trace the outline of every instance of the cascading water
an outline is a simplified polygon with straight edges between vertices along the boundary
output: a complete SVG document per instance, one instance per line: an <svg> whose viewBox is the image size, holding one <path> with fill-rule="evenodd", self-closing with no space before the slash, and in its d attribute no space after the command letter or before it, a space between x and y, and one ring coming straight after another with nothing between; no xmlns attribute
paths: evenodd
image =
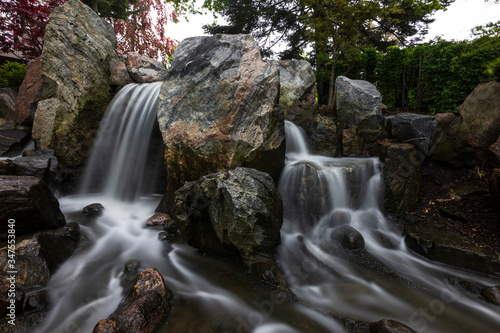
<svg viewBox="0 0 500 333"><path fill-rule="evenodd" d="M371 322L383 319L393 319L405 323L419 332L497 332L500 328L500 317L497 306L487 303L457 289L449 283L453 277L483 285L498 285L498 280L438 264L418 257L406 250L403 239L390 225L381 212L379 206L382 183L381 166L377 159L339 159L309 154L303 133L292 123L286 122L286 136L288 147L286 164L279 186L284 202L285 215L279 259L292 290L302 301L319 310Z"/></svg>
<svg viewBox="0 0 500 333"><path fill-rule="evenodd" d="M375 159L339 159L310 155L302 131L291 123L286 122L287 160L279 186L284 200L285 218L278 258L291 289L302 301L298 302L281 298L250 278L248 274L229 261L205 256L181 242L171 244L158 241L158 230L145 228L145 222L154 212L161 197L142 185L151 183L142 177L152 173L148 160L156 160L162 149L149 148L147 143L154 134L157 99L160 83L125 86L113 100L103 120L93 152L88 164L80 194L61 198L61 207L68 220L77 220L90 245L81 249L56 272L48 286L51 302L51 310L36 332L91 332L96 323L113 312L123 297L120 279L125 262L136 260L142 269L156 267L175 296L176 304L170 311L168 323L157 332L253 332L257 333L344 332L343 326L331 318L331 314L371 321L387 318L402 321L422 332L494 332L500 323L495 307L463 294L445 282L447 275L454 275L486 285L492 284L487 277L476 276L419 259L406 251L400 236L392 230L379 208L379 192L382 187L379 161ZM82 207L98 201L105 207L104 214L96 219L85 219L81 213ZM350 251L336 245L361 247L360 234L364 240L366 250L360 258L351 258Z"/></svg>

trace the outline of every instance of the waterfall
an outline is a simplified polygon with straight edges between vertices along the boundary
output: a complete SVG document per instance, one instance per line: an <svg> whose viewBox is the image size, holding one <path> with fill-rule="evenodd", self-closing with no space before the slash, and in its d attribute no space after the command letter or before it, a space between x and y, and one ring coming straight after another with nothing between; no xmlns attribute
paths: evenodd
<svg viewBox="0 0 500 333"><path fill-rule="evenodd" d="M286 164L278 185L284 201L285 217L282 233L282 244L279 250L279 260L291 289L303 302L325 313L341 313L345 316L371 322L383 319L395 319L421 332L496 332L500 326L500 318L497 307L467 294L452 285L450 279L461 279L483 285L498 284L498 280L432 262L417 256L407 250L401 235L389 222L381 211L383 181L381 163L375 158L362 159L334 158L309 154L304 133L291 122L286 122L287 143L293 142L288 146Z"/></svg>
<svg viewBox="0 0 500 333"><path fill-rule="evenodd" d="M252 332L256 333L345 332L344 325L332 317L355 318L368 322L389 319L401 321L419 332L496 332L500 324L497 307L481 301L450 285L447 279L451 276L483 285L500 284L498 280L427 261L407 251L400 235L381 212L382 167L378 159L341 159L309 154L304 130L286 121L287 157L279 187L284 203L284 220L281 245L278 249L278 260L291 290L300 300L286 299L252 279L250 274L229 259L207 256L180 241L173 243L161 242L158 237L159 229L145 227L145 221L152 215L161 198L149 184L148 177L155 173L149 161L161 154L163 147L155 144L155 117L160 83L125 86L114 98L102 122L98 137L85 171L80 193L60 198L61 209L68 220L78 222L88 243L58 269L49 282L50 312L35 332L42 333L67 332L91 332L98 321L108 317L117 307L124 295L120 282L125 264L131 260L137 261L139 270L156 267L162 275L176 302L171 308L167 322L155 332ZM85 218L81 212L84 206L99 201L105 208L103 215L94 219Z"/></svg>
<svg viewBox="0 0 500 333"><path fill-rule="evenodd" d="M145 171L150 173L151 169L146 169L146 164L152 156L148 154L151 144L151 136L155 125L158 105L158 98L161 82L149 84L129 84L119 91L110 104L101 123L91 156L86 167L81 187L83 193L98 192L117 199L130 201L136 199L143 189ZM146 194L152 189L145 189Z"/></svg>

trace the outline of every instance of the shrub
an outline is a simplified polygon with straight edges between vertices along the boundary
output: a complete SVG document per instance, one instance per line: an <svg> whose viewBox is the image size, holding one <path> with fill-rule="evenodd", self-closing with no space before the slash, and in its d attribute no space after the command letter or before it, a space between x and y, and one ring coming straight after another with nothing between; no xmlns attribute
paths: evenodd
<svg viewBox="0 0 500 333"><path fill-rule="evenodd" d="M10 88L18 91L20 86L24 79L26 72L26 64L22 64L15 62L6 62L4 65L0 66L0 88Z"/></svg>

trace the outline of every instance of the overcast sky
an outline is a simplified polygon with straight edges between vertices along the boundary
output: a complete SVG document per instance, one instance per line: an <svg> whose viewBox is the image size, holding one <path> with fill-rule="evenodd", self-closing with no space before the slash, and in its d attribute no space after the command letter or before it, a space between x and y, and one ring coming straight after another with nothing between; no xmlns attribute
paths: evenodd
<svg viewBox="0 0 500 333"><path fill-rule="evenodd" d="M453 4L449 6L447 11L440 11L435 14L435 22L431 24L427 40L432 40L435 36L442 35L443 39L450 40L462 40L470 38L470 32L473 27L487 23L500 20L500 4L494 4L493 1L486 2L483 0L456 0ZM183 19L179 24L171 24L167 29L168 36L179 41L187 37L203 35L202 25L212 23L213 21L213 14L201 15L190 16L188 23ZM197 0L201 4L203 0Z"/></svg>

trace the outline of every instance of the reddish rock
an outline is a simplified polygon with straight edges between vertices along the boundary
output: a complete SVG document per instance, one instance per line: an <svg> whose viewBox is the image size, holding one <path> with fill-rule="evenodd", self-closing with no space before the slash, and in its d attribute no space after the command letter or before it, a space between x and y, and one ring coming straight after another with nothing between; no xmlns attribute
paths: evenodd
<svg viewBox="0 0 500 333"><path fill-rule="evenodd" d="M129 83L133 82L130 76L125 63L123 60L116 58L112 58L110 62L110 85L123 86Z"/></svg>
<svg viewBox="0 0 500 333"><path fill-rule="evenodd" d="M167 314L171 297L171 293L166 287L163 278L156 268L149 268L138 275L134 285L124 301L120 304L116 311L108 318L108 322L100 324L106 324L114 328L110 321L114 322L121 331L129 333L145 333L152 332L160 322L163 316ZM121 332L119 331L94 331L95 332Z"/></svg>
<svg viewBox="0 0 500 333"><path fill-rule="evenodd" d="M135 52L132 52L127 54L124 58L125 58L126 67L130 76L134 82L141 83L148 83L162 81L167 74L167 70L161 63L154 59L145 56Z"/></svg>
<svg viewBox="0 0 500 333"><path fill-rule="evenodd" d="M27 64L27 71L24 80L19 89L15 104L15 110L14 119L17 124L27 125L31 125L33 122L36 109L41 96L42 83L41 68L41 59L39 58L32 61Z"/></svg>
<svg viewBox="0 0 500 333"><path fill-rule="evenodd" d="M106 319L102 319L97 323L92 332L93 333L122 333L123 331L118 327L117 323L111 320Z"/></svg>
<svg viewBox="0 0 500 333"><path fill-rule="evenodd" d="M165 157L168 177L167 181L166 198L162 203L160 211L170 212L174 202L173 193L187 181L196 180L205 175L238 167L254 168L267 173L277 180L284 164L285 147L283 111L277 105L279 97L279 71L275 63L262 61L259 47L250 35L216 35L208 37L195 37L184 40L176 49L171 69L161 88L158 115L158 119L165 146Z"/></svg>
<svg viewBox="0 0 500 333"><path fill-rule="evenodd" d="M159 212L157 213L156 213L146 221L146 225L149 226L159 226L164 225L164 223L171 220L171 217L167 214Z"/></svg>

